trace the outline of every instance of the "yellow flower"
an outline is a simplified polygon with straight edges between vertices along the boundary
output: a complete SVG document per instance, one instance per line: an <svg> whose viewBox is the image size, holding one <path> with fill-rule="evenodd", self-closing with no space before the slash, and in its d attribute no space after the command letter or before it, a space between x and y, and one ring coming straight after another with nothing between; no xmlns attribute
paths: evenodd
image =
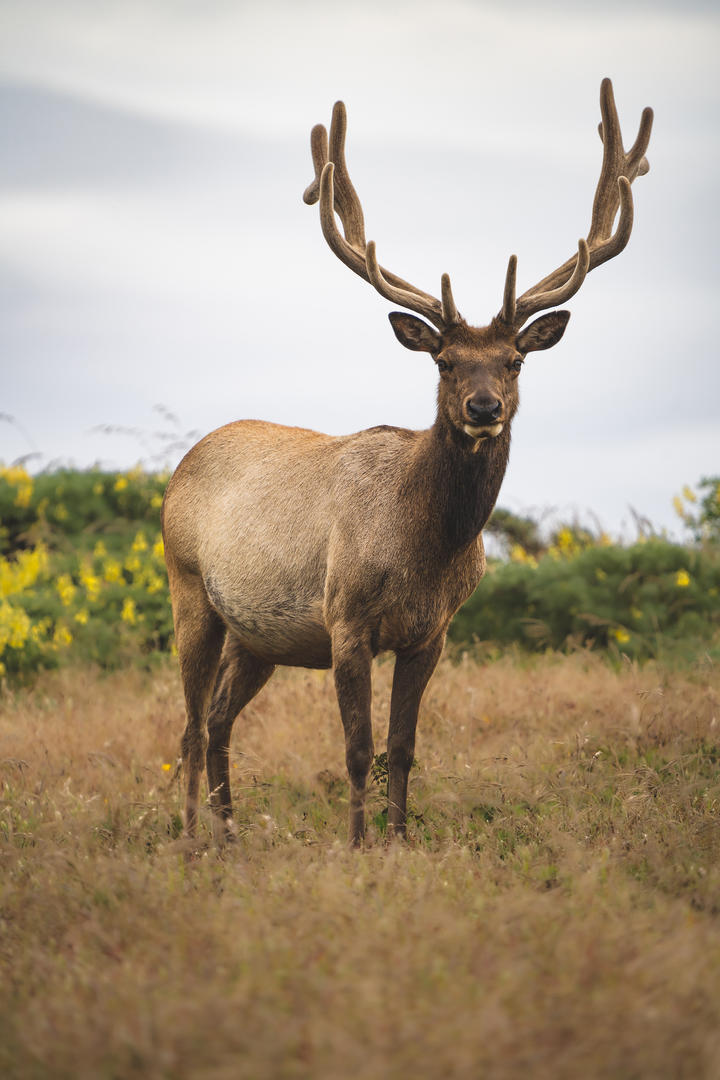
<svg viewBox="0 0 720 1080"><path fill-rule="evenodd" d="M557 536L557 546L562 553L568 555L572 553L577 547L572 531L568 528L564 527Z"/></svg>
<svg viewBox="0 0 720 1080"><path fill-rule="evenodd" d="M142 564L140 558L136 555L131 555L126 558L124 565L125 569L134 575L136 575L142 570Z"/></svg>
<svg viewBox="0 0 720 1080"><path fill-rule="evenodd" d="M163 771L167 772L171 770L172 766L171 763L163 763L162 766Z"/></svg>
<svg viewBox="0 0 720 1080"><path fill-rule="evenodd" d="M676 572L675 582L678 587L685 587L689 586L690 582L690 577L687 571L683 569L681 569Z"/></svg>
<svg viewBox="0 0 720 1080"><path fill-rule="evenodd" d="M611 633L615 639L619 644L623 644L627 643L630 639L630 635L624 628L618 627L620 628L613 629Z"/></svg>
<svg viewBox="0 0 720 1080"><path fill-rule="evenodd" d="M31 633L31 622L29 617L23 609L13 606L5 601L0 605L0 653L6 645L14 649L21 649L24 645Z"/></svg>
<svg viewBox="0 0 720 1080"><path fill-rule="evenodd" d="M672 502L673 507L677 515L681 518L685 518L685 511L683 503L681 497L677 495L673 497Z"/></svg>
<svg viewBox="0 0 720 1080"><path fill-rule="evenodd" d="M643 614L641 610L634 606L630 608L630 613L633 618L637 620L642 618Z"/></svg>
<svg viewBox="0 0 720 1080"><path fill-rule="evenodd" d="M16 558L11 560L0 558L0 597L19 593L33 586L46 573L48 566L48 555L45 547L39 546L34 549L19 552Z"/></svg>
<svg viewBox="0 0 720 1080"><path fill-rule="evenodd" d="M519 562L533 567L533 568L537 567L537 560L531 555L519 544L514 544L510 551L510 557L512 561Z"/></svg>
<svg viewBox="0 0 720 1080"><path fill-rule="evenodd" d="M122 567L121 567L120 563L113 559L108 559L103 566L103 576L105 581L109 583L114 583L123 581Z"/></svg>
<svg viewBox="0 0 720 1080"><path fill-rule="evenodd" d="M32 479L23 466L12 466L8 467L0 467L0 476L5 479L10 486L19 487L29 482L32 484Z"/></svg>
<svg viewBox="0 0 720 1080"><path fill-rule="evenodd" d="M101 579L93 574L91 569L87 565L83 565L80 571L80 580L87 593L88 599L92 602L96 601L100 595L101 587Z"/></svg>
<svg viewBox="0 0 720 1080"><path fill-rule="evenodd" d="M121 613L121 618L126 622L132 625L136 624L137 618L135 603L131 597L126 597L124 601Z"/></svg>
<svg viewBox="0 0 720 1080"><path fill-rule="evenodd" d="M104 558L107 554L107 550L105 545L103 541L99 540L96 544L93 551L94 556L98 558Z"/></svg>
<svg viewBox="0 0 720 1080"><path fill-rule="evenodd" d="M694 504L697 500L697 496L688 485L685 485L682 490L682 494L687 501Z"/></svg>
<svg viewBox="0 0 720 1080"><path fill-rule="evenodd" d="M131 550L134 552L145 552L148 548L148 544L144 533L141 529L136 535L133 542Z"/></svg>
<svg viewBox="0 0 720 1080"><path fill-rule="evenodd" d="M63 503L58 503L54 509L54 515L57 521L66 521L69 515L67 509Z"/></svg>
<svg viewBox="0 0 720 1080"><path fill-rule="evenodd" d="M82 609L75 613L74 617L75 621L82 625L86 625L89 620L89 614L86 609Z"/></svg>
<svg viewBox="0 0 720 1080"><path fill-rule="evenodd" d="M62 604L67 607L71 605L76 592L76 588L69 574L63 574L58 577L56 584L56 588L60 597Z"/></svg>
<svg viewBox="0 0 720 1080"><path fill-rule="evenodd" d="M53 645L57 647L68 647L72 642L73 638L71 632L63 625L58 624L56 627L53 636Z"/></svg>
<svg viewBox="0 0 720 1080"><path fill-rule="evenodd" d="M30 635L30 639L34 644L39 644L46 638L48 630L51 624L51 620L47 617L31 627Z"/></svg>
<svg viewBox="0 0 720 1080"><path fill-rule="evenodd" d="M159 559L164 559L164 545L163 540L161 535L155 543L152 550L155 557Z"/></svg>
<svg viewBox="0 0 720 1080"><path fill-rule="evenodd" d="M119 476L116 480L114 486L114 490L118 492L125 490L128 486L128 482L127 478L123 476Z"/></svg>
<svg viewBox="0 0 720 1080"><path fill-rule="evenodd" d="M23 484L18 487L16 497L14 501L16 506L22 508L26 508L30 505L33 489L32 481Z"/></svg>
<svg viewBox="0 0 720 1080"><path fill-rule="evenodd" d="M163 499L161 495L157 493L152 496L150 503L151 507L156 509L161 507Z"/></svg>

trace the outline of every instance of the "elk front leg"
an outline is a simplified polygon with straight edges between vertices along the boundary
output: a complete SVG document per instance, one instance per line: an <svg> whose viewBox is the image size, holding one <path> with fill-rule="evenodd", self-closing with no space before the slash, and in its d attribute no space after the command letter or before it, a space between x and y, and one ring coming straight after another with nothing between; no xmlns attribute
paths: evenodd
<svg viewBox="0 0 720 1080"><path fill-rule="evenodd" d="M361 846L365 833L365 799L368 776L374 753L371 723L371 667L372 657L369 641L346 630L335 630L332 635L333 669L337 696L345 734L346 760L350 783L349 842L352 847Z"/></svg>
<svg viewBox="0 0 720 1080"><path fill-rule="evenodd" d="M388 838L406 835L406 808L408 779L414 756L415 738L419 707L424 690L441 654L445 639L445 629L427 645L416 651L398 652L396 661L391 698L391 710L388 735Z"/></svg>

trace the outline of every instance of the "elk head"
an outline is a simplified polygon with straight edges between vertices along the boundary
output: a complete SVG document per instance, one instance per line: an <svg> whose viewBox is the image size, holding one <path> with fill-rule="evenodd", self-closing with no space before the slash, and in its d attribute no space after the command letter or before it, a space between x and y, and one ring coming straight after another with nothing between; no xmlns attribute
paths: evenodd
<svg viewBox="0 0 720 1080"><path fill-rule="evenodd" d="M517 256L511 255L507 269L502 308L486 327L471 327L460 315L454 302L449 275L442 274L440 300L429 295L378 264L374 242L365 240L363 211L345 163L344 145L347 122L344 103L335 103L329 137L324 125L313 127L310 146L316 176L303 195L306 204L320 203L321 228L329 246L342 262L372 285L385 298L424 318L393 311L389 317L397 338L406 348L431 354L440 372L438 399L439 415L475 449L481 440L497 437L511 420L518 406L517 381L526 353L549 348L561 339L570 316L568 311L554 310L525 325L532 316L565 303L578 291L589 271L620 253L629 241L633 219L632 181L650 168L645 156L654 116L651 108L644 108L637 137L631 149L625 152L610 79L603 79L600 94L601 122L598 129L603 143L603 160L592 209L591 225L587 237L579 240L577 253L524 293L516 298ZM343 225L343 234L337 229L336 213ZM613 225L619 209L619 220L613 233Z"/></svg>

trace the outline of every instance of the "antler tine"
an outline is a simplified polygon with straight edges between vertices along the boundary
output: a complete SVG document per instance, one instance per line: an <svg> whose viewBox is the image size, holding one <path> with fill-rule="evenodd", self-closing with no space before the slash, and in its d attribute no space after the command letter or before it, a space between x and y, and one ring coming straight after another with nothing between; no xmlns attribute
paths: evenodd
<svg viewBox="0 0 720 1080"><path fill-rule="evenodd" d="M345 159L344 145L347 126L347 116L345 106L341 100L334 104L330 132L329 148L330 160L336 165L335 198L339 215L343 223L345 235L349 243L362 249L365 245L364 219L360 201L349 176Z"/></svg>
<svg viewBox="0 0 720 1080"><path fill-rule="evenodd" d="M456 307L453 296L449 274L443 273L441 277L442 319L445 325L451 325L460 322L461 318Z"/></svg>
<svg viewBox="0 0 720 1080"><path fill-rule="evenodd" d="M530 317L540 311L565 303L579 290L590 268L590 250L586 240L582 237L578 242L578 252L574 260L574 268L572 274L564 284L554 289L532 294L528 297L521 297L516 303L515 324L521 325Z"/></svg>
<svg viewBox="0 0 720 1080"><path fill-rule="evenodd" d="M632 167L636 166L636 175L645 175L649 170L650 166L645 154L648 146L653 124L654 114L652 108L645 107L641 115L639 130L635 142L628 153L628 160Z"/></svg>
<svg viewBox="0 0 720 1080"><path fill-rule="evenodd" d="M630 186L637 176L647 173L649 165L645 156L652 128L653 110L649 108L643 110L637 138L630 150L625 153L611 81L606 78L601 82L600 103L602 120L599 130L603 145L603 160L593 203L590 229L587 238L589 260L585 272L580 271L582 262L580 244L578 254L573 256L522 295L516 302L513 325L521 325L531 314L566 301L576 292L587 273L620 253L629 241L633 222L633 201ZM510 267L509 266L502 312L497 316L507 322ZM620 212L616 230L611 231L619 208Z"/></svg>
<svg viewBox="0 0 720 1080"><path fill-rule="evenodd" d="M311 154L316 176L303 193L303 201L308 205L314 205L320 198L320 181L323 170L328 161L328 141L327 130L321 123L313 127L311 131Z"/></svg>
<svg viewBox="0 0 720 1080"><path fill-rule="evenodd" d="M510 326L514 325L516 318L516 282L517 256L513 254L509 259L506 277L502 310L500 314L500 318L506 325Z"/></svg>
<svg viewBox="0 0 720 1080"><path fill-rule="evenodd" d="M316 125L311 131L311 153L316 176L303 194L304 201L311 205L319 201L322 232L330 248L344 264L375 287L386 298L426 317L441 329L461 320L452 296L449 276L442 275L442 301L419 289L390 271L378 265L374 250L365 240L363 212L359 198L350 179L345 159L344 147L347 124L346 109L341 101L334 105L329 139L324 125ZM340 218L344 235L338 230L335 214Z"/></svg>

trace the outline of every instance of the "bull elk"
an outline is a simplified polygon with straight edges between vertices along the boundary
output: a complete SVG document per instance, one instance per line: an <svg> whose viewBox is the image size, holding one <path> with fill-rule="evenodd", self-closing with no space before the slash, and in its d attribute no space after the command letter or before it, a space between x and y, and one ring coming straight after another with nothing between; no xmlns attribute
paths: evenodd
<svg viewBox="0 0 720 1080"><path fill-rule="evenodd" d="M441 654L450 619L479 583L486 567L481 532L495 504L508 461L511 424L518 407L518 378L527 354L556 345L566 328L570 312L556 309L576 293L591 270L619 254L629 241L633 218L632 181L649 169L646 157L653 112L645 108L634 145L625 152L610 79L603 80L600 95L603 158L587 239L579 239L577 253L517 298L515 254L509 259L501 308L486 327L471 327L457 311L448 274L442 275L439 300L378 265L374 242L366 242L362 206L349 177L344 154L346 115L343 103L335 103L329 137L322 124L312 129L311 150L316 176L303 195L307 204L319 203L321 229L334 255L385 297L408 311L388 315L397 339L408 349L429 353L439 372L437 416L431 429L418 431L380 425L343 438L254 420L231 423L209 434L185 455L168 485L163 508L163 531L178 653L187 711L181 752L187 779L186 830L190 837L196 832L200 783L205 749L214 834L220 844L233 833L228 747L234 720L279 665L332 669L344 732L350 787L349 835L351 846L363 843L366 783L374 752L371 724L371 661L380 652L396 653L388 735L388 834L405 834L407 787L421 697Z"/></svg>

